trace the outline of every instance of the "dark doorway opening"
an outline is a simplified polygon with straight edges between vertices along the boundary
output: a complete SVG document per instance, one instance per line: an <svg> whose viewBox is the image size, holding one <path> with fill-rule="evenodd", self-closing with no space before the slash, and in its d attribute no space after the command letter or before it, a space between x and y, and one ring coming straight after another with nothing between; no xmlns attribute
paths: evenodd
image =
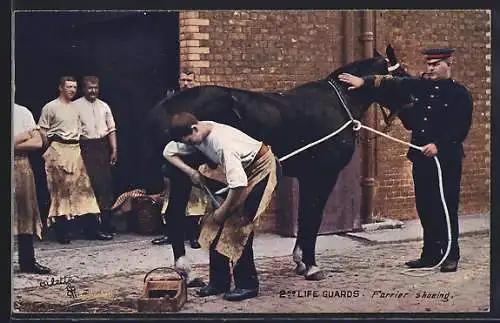
<svg viewBox="0 0 500 323"><path fill-rule="evenodd" d="M138 184L137 171L139 134L138 130L141 121L150 109L164 96L167 88L176 87L179 70L179 20L177 12L144 12L15 12L15 63L16 103L26 106L31 110L37 123L42 107L48 102L58 96L58 81L60 76L67 75L75 76L81 87L81 79L86 75L94 75L100 77L100 98L110 105L117 125L119 156L119 162L114 171L116 195ZM31 158L35 174L42 216L47 216L49 201L42 156L38 153ZM79 88L76 98L82 95Z"/></svg>

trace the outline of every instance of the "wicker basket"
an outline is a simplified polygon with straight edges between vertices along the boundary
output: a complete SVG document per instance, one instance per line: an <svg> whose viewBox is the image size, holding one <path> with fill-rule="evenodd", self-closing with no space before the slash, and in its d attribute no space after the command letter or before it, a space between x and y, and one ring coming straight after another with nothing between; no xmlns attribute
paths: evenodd
<svg viewBox="0 0 500 323"><path fill-rule="evenodd" d="M156 201L149 196L141 196L133 199L133 207L132 209L136 211L138 222L138 233L148 235L154 235L161 234L163 230L162 229L163 224L161 214L162 204Z"/></svg>

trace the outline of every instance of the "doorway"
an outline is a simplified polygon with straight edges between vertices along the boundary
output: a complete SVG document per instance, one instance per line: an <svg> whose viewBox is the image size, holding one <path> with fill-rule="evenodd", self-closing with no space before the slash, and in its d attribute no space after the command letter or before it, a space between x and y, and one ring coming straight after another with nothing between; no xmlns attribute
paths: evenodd
<svg viewBox="0 0 500 323"><path fill-rule="evenodd" d="M16 103L26 106L33 114L37 123L43 106L58 96L58 81L61 76L70 75L76 78L81 88L83 75L94 75L100 77L100 98L111 107L117 127L119 161L114 170L115 191L117 195L139 183L137 177L138 149L138 130L140 122L151 108L162 99L167 88L176 87L179 70L179 18L178 12L167 11L159 12L136 11L132 12L81 12L16 12L14 17L15 43L15 62ZM42 217L46 217L50 201L46 184L43 161L39 152L30 156L36 178L37 190ZM82 95L80 87L75 99Z"/></svg>

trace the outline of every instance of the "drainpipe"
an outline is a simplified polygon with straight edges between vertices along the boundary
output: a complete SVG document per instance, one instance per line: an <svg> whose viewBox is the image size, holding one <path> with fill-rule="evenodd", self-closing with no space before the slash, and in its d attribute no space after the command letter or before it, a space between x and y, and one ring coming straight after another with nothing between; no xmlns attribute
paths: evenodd
<svg viewBox="0 0 500 323"><path fill-rule="evenodd" d="M344 65L354 61L354 11L342 11L343 25L343 50L344 48L343 57L343 63Z"/></svg>
<svg viewBox="0 0 500 323"><path fill-rule="evenodd" d="M362 136L362 178L361 182L362 190L361 213L361 218L364 224L371 223L373 216L375 188L375 173L376 153L375 140L370 138L374 138L373 134L369 134L364 132ZM368 58L373 57L374 40L373 23L373 12L369 10L363 10L361 13L361 33L359 39L362 45L363 58ZM369 127L376 128L376 108L372 105L366 112L362 122Z"/></svg>

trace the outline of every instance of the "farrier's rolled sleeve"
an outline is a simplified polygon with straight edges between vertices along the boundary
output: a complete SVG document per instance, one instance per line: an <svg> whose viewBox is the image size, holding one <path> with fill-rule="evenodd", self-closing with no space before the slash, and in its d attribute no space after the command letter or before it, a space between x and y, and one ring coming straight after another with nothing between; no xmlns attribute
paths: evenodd
<svg viewBox="0 0 500 323"><path fill-rule="evenodd" d="M234 152L230 151L226 151L222 153L221 159L223 168L225 172L228 185L229 188L244 187L248 186L248 179L245 172L238 154Z"/></svg>
<svg viewBox="0 0 500 323"><path fill-rule="evenodd" d="M193 153L196 152L196 148L193 147L185 144L172 141L165 146L163 153L164 158L165 158L177 155L188 155Z"/></svg>

